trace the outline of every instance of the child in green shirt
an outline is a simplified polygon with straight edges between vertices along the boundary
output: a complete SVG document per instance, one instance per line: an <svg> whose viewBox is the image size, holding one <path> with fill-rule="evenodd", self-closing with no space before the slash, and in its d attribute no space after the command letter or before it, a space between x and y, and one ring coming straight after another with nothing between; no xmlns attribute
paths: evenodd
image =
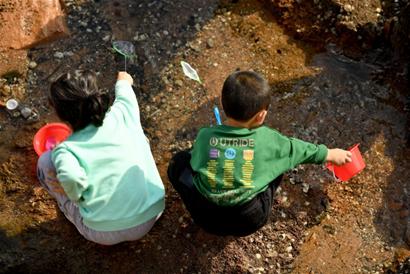
<svg viewBox="0 0 410 274"><path fill-rule="evenodd" d="M256 73L251 71L241 71L231 74L225 81L222 91L222 103L227 119L223 125L202 128L199 132L191 152L180 152L173 157L168 168L168 178L180 195L185 205L195 222L208 232L219 235L230 235L243 236L251 234L266 224L271 211L274 193L281 182L282 174L300 164L308 163L321 164L327 161L340 165L351 161L351 153L341 149L328 149L323 145L317 145L294 138L289 138L270 128L263 125L270 102L270 89L266 80Z"/></svg>

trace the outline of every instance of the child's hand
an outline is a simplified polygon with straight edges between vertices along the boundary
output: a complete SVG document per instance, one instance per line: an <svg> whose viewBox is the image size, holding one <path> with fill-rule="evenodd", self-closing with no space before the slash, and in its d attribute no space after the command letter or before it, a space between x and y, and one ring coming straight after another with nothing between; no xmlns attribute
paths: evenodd
<svg viewBox="0 0 410 274"><path fill-rule="evenodd" d="M132 84L133 86L133 78L126 72L121 71L118 73L117 80L125 80L129 82L131 86Z"/></svg>
<svg viewBox="0 0 410 274"><path fill-rule="evenodd" d="M351 156L352 156L351 152L344 150L336 148L337 149L330 149L328 150L328 154L326 160L331 162L336 165L342 165L344 164L352 161Z"/></svg>

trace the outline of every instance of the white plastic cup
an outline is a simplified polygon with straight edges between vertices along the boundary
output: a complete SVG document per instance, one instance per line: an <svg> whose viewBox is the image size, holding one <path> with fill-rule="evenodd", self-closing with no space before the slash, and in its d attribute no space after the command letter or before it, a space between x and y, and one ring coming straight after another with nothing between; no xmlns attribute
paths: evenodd
<svg viewBox="0 0 410 274"><path fill-rule="evenodd" d="M17 100L13 99L9 99L6 103L6 108L9 110L14 110L18 107L19 103L18 104Z"/></svg>

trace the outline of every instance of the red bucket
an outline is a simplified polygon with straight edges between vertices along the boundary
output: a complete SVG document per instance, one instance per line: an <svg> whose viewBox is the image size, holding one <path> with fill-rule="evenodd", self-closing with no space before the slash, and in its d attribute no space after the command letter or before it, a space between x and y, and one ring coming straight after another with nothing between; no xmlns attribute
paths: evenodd
<svg viewBox="0 0 410 274"><path fill-rule="evenodd" d="M51 123L44 126L38 130L34 137L33 141L33 145L34 149L38 156L39 156L46 151L50 150L63 141L70 135L72 131L66 124L62 123Z"/></svg>
<svg viewBox="0 0 410 274"><path fill-rule="evenodd" d="M327 168L334 173L335 176L341 181L346 181L350 179L354 176L361 172L365 167L366 166L359 149L359 144L357 144L352 147L348 150L352 153L352 161L341 166L338 166L333 164L329 162L326 165Z"/></svg>

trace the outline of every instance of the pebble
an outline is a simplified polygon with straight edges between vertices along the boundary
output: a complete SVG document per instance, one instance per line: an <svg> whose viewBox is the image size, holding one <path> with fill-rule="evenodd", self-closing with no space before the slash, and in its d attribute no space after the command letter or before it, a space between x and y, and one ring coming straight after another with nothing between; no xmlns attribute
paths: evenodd
<svg viewBox="0 0 410 274"><path fill-rule="evenodd" d="M256 254L255 256L257 260L258 258L258 260L262 258L261 254L257 253Z"/></svg>
<svg viewBox="0 0 410 274"><path fill-rule="evenodd" d="M192 43L189 47L196 52L199 53L201 50L199 46L193 44Z"/></svg>
<svg viewBox="0 0 410 274"><path fill-rule="evenodd" d="M195 27L196 31L200 32L201 30L201 26L199 24L195 24Z"/></svg>
<svg viewBox="0 0 410 274"><path fill-rule="evenodd" d="M207 47L209 48L213 48L214 46L214 41L212 39L208 39L206 43L207 43Z"/></svg>
<svg viewBox="0 0 410 274"><path fill-rule="evenodd" d="M309 189L309 184L306 183L302 183L302 190L304 193L308 193Z"/></svg>
<svg viewBox="0 0 410 274"><path fill-rule="evenodd" d="M22 116L26 119L32 114L32 110L30 108L26 107L25 107L20 110L22 111L20 111Z"/></svg>
<svg viewBox="0 0 410 274"><path fill-rule="evenodd" d="M9 85L5 85L2 89L1 91L1 95L5 96L9 96L11 93L11 87Z"/></svg>
<svg viewBox="0 0 410 274"><path fill-rule="evenodd" d="M285 251L289 253L293 250L292 246L288 246L285 250L287 250Z"/></svg>
<svg viewBox="0 0 410 274"><path fill-rule="evenodd" d="M275 250L271 251L269 251L267 255L267 257L274 258L278 256L278 252Z"/></svg>
<svg viewBox="0 0 410 274"><path fill-rule="evenodd" d="M351 12L355 9L352 5L348 4L344 5L344 7L345 11L350 12Z"/></svg>
<svg viewBox="0 0 410 274"><path fill-rule="evenodd" d="M182 87L183 85L183 84L182 80L176 80L175 83L178 87Z"/></svg>
<svg viewBox="0 0 410 274"><path fill-rule="evenodd" d="M54 57L60 59L64 58L64 54L61 52L57 51L56 53L55 51Z"/></svg>
<svg viewBox="0 0 410 274"><path fill-rule="evenodd" d="M30 69L33 69L37 67L37 63L34 61L30 61L28 66L29 66Z"/></svg>

